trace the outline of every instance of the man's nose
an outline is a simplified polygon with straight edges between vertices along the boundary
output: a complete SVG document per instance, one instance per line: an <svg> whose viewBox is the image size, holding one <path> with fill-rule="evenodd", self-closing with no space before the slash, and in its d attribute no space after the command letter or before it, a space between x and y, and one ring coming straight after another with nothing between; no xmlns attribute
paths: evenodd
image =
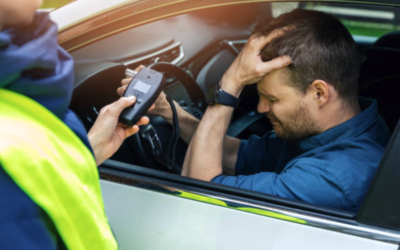
<svg viewBox="0 0 400 250"><path fill-rule="evenodd" d="M266 113L270 111L270 106L268 102L266 101L262 101L260 100L257 107L257 111L260 113Z"/></svg>

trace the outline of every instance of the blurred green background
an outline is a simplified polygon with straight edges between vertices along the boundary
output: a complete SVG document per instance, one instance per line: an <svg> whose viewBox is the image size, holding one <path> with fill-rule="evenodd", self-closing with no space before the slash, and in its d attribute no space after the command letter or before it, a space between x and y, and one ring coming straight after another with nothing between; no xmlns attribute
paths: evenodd
<svg viewBox="0 0 400 250"><path fill-rule="evenodd" d="M73 1L74 0L44 0L42 5L41 8L57 8L67 4Z"/></svg>
<svg viewBox="0 0 400 250"><path fill-rule="evenodd" d="M400 25L397 19L393 18L393 21L390 23L383 23L377 20L377 16L384 14L391 14L395 15L396 9L392 7L388 7L382 10L377 8L376 10L370 8L366 8L367 5L364 6L364 11L369 11L370 14L375 14L375 21L373 17L368 21L360 21L356 20L359 15L363 10L362 5L358 9L354 6L350 8L351 5L342 4L322 3L306 3L305 9L313 10L317 7L324 6L329 7L325 9L336 8L346 12L347 9L347 17L336 16L346 27L352 35L358 35L372 37L380 37L385 34L391 32L400 30ZM368 19L368 13L364 13L364 18ZM383 20L383 17L380 18Z"/></svg>
<svg viewBox="0 0 400 250"><path fill-rule="evenodd" d="M300 7L299 2L277 2L272 4L272 8L273 16L276 17L280 15L291 11L298 7L310 10L321 10L316 8L323 7L323 12L329 12L331 9L331 14L335 15L334 10L338 11L342 11L347 14L337 17L346 27L352 35L357 35L371 37L380 37L387 33L395 31L400 31L400 22L395 16L398 9L388 6L374 9L365 5L352 5L348 3L336 3L314 2L309 2L304 5L306 6ZM378 16L383 14L387 16L393 14L393 21L385 23L381 21L386 18ZM356 20L362 13L365 20ZM374 14L373 17L369 17L368 14Z"/></svg>

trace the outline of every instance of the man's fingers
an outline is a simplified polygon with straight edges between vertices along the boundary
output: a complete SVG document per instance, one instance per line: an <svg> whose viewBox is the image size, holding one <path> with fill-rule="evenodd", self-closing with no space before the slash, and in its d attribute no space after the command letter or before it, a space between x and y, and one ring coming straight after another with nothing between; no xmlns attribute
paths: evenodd
<svg viewBox="0 0 400 250"><path fill-rule="evenodd" d="M288 31L296 27L292 25L288 26L286 26L282 28L276 29L269 33L268 35L264 36L263 36L259 34L254 34L252 37L252 39L254 39L255 46L262 48L273 40L283 35Z"/></svg>
<svg viewBox="0 0 400 250"><path fill-rule="evenodd" d="M124 94L125 90L127 87L128 86L122 86L124 87L119 87L117 90L118 95L121 96Z"/></svg>
<svg viewBox="0 0 400 250"><path fill-rule="evenodd" d="M285 67L291 64L292 62L291 58L288 56L282 56L275 58L270 61L266 62L262 64L263 69L261 70L266 74L272 72L272 71L280 69Z"/></svg>
<svg viewBox="0 0 400 250"><path fill-rule="evenodd" d="M142 69L146 67L142 65L141 65L139 66L134 70L138 72Z"/></svg>
<svg viewBox="0 0 400 250"><path fill-rule="evenodd" d="M127 86L128 86L132 79L132 77L127 76L125 79L121 80L121 85L123 86L117 89L117 93L121 96L122 96ZM141 65L134 70L137 72L138 72L144 68L146 67L142 65Z"/></svg>
<svg viewBox="0 0 400 250"><path fill-rule="evenodd" d="M255 40L256 46L260 48L262 48L273 40L283 35L286 31L282 28L280 29L272 30L274 31L270 32L267 36L258 36Z"/></svg>
<svg viewBox="0 0 400 250"><path fill-rule="evenodd" d="M292 30L296 28L296 25L292 24L293 25L289 25L282 28L283 30L288 31Z"/></svg>
<svg viewBox="0 0 400 250"><path fill-rule="evenodd" d="M121 85L124 86L129 84L132 79L132 77L127 76L126 78L121 81ZM142 65L138 66L140 67L137 67L134 71L138 72L144 68L146 67Z"/></svg>
<svg viewBox="0 0 400 250"><path fill-rule="evenodd" d="M131 77L128 77L126 78L121 81L121 85L123 86L127 86L130 82L132 79Z"/></svg>
<svg viewBox="0 0 400 250"><path fill-rule="evenodd" d="M148 111L150 111L154 109L155 109L156 105L154 103L149 109Z"/></svg>

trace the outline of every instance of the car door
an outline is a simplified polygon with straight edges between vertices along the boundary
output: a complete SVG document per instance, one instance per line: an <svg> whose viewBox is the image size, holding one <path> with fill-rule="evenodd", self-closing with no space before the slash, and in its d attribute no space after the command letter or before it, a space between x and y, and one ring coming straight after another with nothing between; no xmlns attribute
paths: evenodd
<svg viewBox="0 0 400 250"><path fill-rule="evenodd" d="M106 213L121 249L264 249L398 249L400 240L400 220L399 185L396 178L400 175L398 168L399 128L393 132L392 138L373 184L363 205L358 213L342 211L258 193L182 177L178 175L117 160L108 160L99 168ZM60 43L69 51L73 53L107 37L112 37L124 30L131 30L167 17L177 16L200 9L210 13L217 7L227 7L236 5L244 9L243 1L170 1L121 1L117 3L110 1L99 1L99 6L105 6L97 11L87 8L85 17L83 9L89 1L81 0L53 13L53 18L60 23ZM93 61L89 61L80 74L92 74ZM82 15L81 19L75 16L71 22L67 17L73 10ZM108 69L121 68L107 62L100 62ZM110 71L103 71L102 75L96 73L98 77L106 77ZM191 61L175 62L183 67ZM185 58L190 57L192 51L185 51ZM211 19L209 25L215 25L215 19ZM384 1L380 4L389 4L390 1ZM244 1L249 5L254 1ZM225 50L222 44L220 52ZM81 117L85 123L87 117Z"/></svg>
<svg viewBox="0 0 400 250"><path fill-rule="evenodd" d="M377 218L362 218L364 213L360 213L361 219L357 220L355 214L333 211L303 204L295 204L275 198L269 199L245 195L239 190L226 190L222 187L167 174L162 175L137 166L131 166L109 161L100 170L102 178L101 183L106 211L111 226L122 249L284 249L398 249L399 235L396 230L390 230L380 225L371 226L363 223ZM375 217L371 214L381 212L376 210L366 217ZM371 209L369 204L362 211Z"/></svg>

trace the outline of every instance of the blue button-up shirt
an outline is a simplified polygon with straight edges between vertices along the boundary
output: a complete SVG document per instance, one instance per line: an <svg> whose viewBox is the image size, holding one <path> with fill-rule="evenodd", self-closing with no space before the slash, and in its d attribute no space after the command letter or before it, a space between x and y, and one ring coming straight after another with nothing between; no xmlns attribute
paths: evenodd
<svg viewBox="0 0 400 250"><path fill-rule="evenodd" d="M354 211L358 210L378 166L390 137L389 130L378 114L376 101L369 99L360 98L361 113L345 122L320 134L295 142L284 141L278 138L274 132L268 133L262 137L252 136L247 140L241 141L236 164L236 176L229 176L221 175L214 178L213 182L237 187L325 206Z"/></svg>

